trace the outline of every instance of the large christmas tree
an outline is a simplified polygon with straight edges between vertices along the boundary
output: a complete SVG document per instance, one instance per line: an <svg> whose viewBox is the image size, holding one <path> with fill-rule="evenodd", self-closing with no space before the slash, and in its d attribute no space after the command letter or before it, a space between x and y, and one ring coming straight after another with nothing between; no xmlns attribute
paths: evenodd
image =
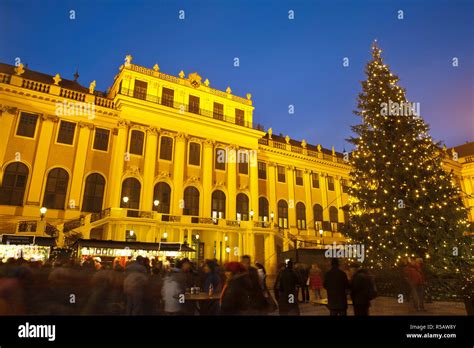
<svg viewBox="0 0 474 348"><path fill-rule="evenodd" d="M420 109L407 101L404 89L397 85L398 77L392 73L381 57L381 50L375 42L372 47L372 59L366 66L367 80L362 82L362 90L358 99L358 110L353 112L361 118L362 123L351 128L356 134L348 140L356 147L350 157L352 167L351 176L352 183L350 209L350 220L346 232L353 240L364 244L366 249L366 262L369 268L389 271L408 258L423 258L428 271L435 276L459 274L470 257L470 246L463 234L468 229L467 210L462 204L460 188L454 182L453 174L442 168L442 161L448 154L441 144L434 142L428 133L429 128L416 110Z"/></svg>

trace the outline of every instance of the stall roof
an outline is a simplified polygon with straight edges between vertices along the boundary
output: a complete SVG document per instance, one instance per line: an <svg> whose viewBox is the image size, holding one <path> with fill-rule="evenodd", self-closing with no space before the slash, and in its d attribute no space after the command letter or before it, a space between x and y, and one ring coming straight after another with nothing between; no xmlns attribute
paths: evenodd
<svg viewBox="0 0 474 348"><path fill-rule="evenodd" d="M32 244L40 246L55 246L56 242L55 238L51 237L46 237L26 235L6 234L2 234L0 240L1 244L24 245L30 245Z"/></svg>
<svg viewBox="0 0 474 348"><path fill-rule="evenodd" d="M188 246L189 245L178 243L170 243L166 242L158 243L136 242L130 242L107 240L85 239L78 239L75 244L78 248L85 247L97 247L106 248L123 249L127 248L137 250L146 250L169 251L174 251L193 252L196 251Z"/></svg>

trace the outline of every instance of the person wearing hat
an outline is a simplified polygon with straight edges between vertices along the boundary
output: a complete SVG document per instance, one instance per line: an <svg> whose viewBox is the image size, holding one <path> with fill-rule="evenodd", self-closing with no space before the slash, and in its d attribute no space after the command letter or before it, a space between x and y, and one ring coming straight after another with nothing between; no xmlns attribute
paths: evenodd
<svg viewBox="0 0 474 348"><path fill-rule="evenodd" d="M223 288L220 299L220 315L245 315L249 306L249 294L246 282L246 271L243 265L238 262L230 262L225 265L226 282Z"/></svg>

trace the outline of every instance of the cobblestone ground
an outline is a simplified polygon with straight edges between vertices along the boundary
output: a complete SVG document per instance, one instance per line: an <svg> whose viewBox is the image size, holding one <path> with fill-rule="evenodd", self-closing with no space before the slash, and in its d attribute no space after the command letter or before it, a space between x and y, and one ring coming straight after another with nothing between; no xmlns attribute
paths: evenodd
<svg viewBox="0 0 474 348"><path fill-rule="evenodd" d="M467 315L464 303L458 302L435 302L425 304L426 312L418 312L413 309L410 303L399 304L395 298L385 297L379 297L371 302L370 315L389 316L394 315L425 316L431 316L448 315L463 316ZM310 304L299 304L301 315L308 316L325 316L329 315L329 311L326 306L309 303ZM353 310L352 306L349 306L348 315L353 315ZM276 311L273 315L279 315Z"/></svg>

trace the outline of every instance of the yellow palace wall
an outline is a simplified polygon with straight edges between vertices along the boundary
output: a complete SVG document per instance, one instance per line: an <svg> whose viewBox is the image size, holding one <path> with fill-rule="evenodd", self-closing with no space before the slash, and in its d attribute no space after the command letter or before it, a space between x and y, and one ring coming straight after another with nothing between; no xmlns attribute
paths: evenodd
<svg viewBox="0 0 474 348"><path fill-rule="evenodd" d="M57 82L59 77L29 75L21 68L5 67L0 72L0 181L4 178L7 165L20 161L29 169L22 203L17 205L0 205L0 226L2 233L45 235L50 225L57 229L60 245L71 232L80 232L84 238L125 240L126 231L134 230L137 241L153 242L162 240L165 231L169 242L190 242L196 234L204 245L204 257L225 261L236 260L243 254L250 254L254 261L264 263L270 273L275 272L277 252L294 247L293 238L310 243L298 245L304 247L345 241L339 231L341 223L345 223L342 207L348 203L348 195L342 192L342 179L348 180L350 168L340 154L291 140L255 128L251 95L243 99L232 94L230 88L224 92L213 89L196 74L173 76L161 73L158 67L148 69L131 63L131 57L127 57L106 96L94 91L94 84L81 90L71 81L64 87L65 80ZM60 209L48 209L44 221L39 220L48 174L54 168L63 168L69 175L64 207ZM257 161L251 161L247 174L240 174L237 163L225 163L225 170L215 169L215 148L255 151L258 161L266 163L266 179L259 179ZM98 173L106 180L100 215L82 211L86 178L93 173ZM136 178L141 185L139 207L131 214L132 209L122 208L122 182L128 178ZM154 210L154 186L161 181L171 187L170 211L166 215ZM199 190L199 213L196 217L183 215L183 192L190 185ZM86 115L57 115L57 104L66 102L74 104L89 103L94 105L95 111ZM20 116L23 112L38 115L34 137L17 136ZM211 220L212 192L220 189L225 195L225 218ZM61 120L76 123L73 145L61 144L57 140ZM313 207L316 203L323 207L323 221L330 222L329 207L337 208L337 225L315 226ZM248 210L255 213L248 221L238 221L236 196L242 192L249 198ZM467 193L472 194L473 166L463 173L463 163L450 163L458 174ZM131 135L133 130L144 132L143 155L130 154ZM98 128L110 130L107 151L93 149L95 133ZM172 160L160 159L160 140L164 136L173 138ZM200 144L200 165L187 164L191 143ZM288 203L288 223L279 227L279 200ZM301 202L305 206L306 226L298 228L296 206ZM268 211L264 222L259 222L259 197L268 199ZM163 87L174 90L173 108L163 104ZM214 102L222 104L225 121L212 116ZM36 232L22 231L19 221L34 221ZM199 111L189 109L189 94L199 98ZM136 80L147 85L145 95L135 95ZM278 167L284 167L285 183L278 182ZM319 188L313 188L312 173L319 173ZM244 120L235 121L236 108L243 111ZM302 171L302 185L296 185L296 171ZM334 178L334 190L329 190L328 177ZM473 206L472 200L465 203Z"/></svg>

